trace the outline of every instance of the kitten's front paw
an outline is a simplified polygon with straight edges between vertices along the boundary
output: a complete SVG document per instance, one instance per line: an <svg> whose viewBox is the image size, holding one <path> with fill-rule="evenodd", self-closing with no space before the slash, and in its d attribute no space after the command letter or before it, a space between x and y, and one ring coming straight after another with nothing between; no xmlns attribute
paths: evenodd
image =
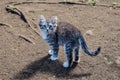
<svg viewBox="0 0 120 80"><path fill-rule="evenodd" d="M53 51L51 50L49 50L48 53L49 55L53 55Z"/></svg>
<svg viewBox="0 0 120 80"><path fill-rule="evenodd" d="M69 66L69 65L68 61L67 61L63 63L63 67L66 68L70 67Z"/></svg>
<svg viewBox="0 0 120 80"><path fill-rule="evenodd" d="M58 58L59 57L52 56L49 58L53 61L57 60Z"/></svg>

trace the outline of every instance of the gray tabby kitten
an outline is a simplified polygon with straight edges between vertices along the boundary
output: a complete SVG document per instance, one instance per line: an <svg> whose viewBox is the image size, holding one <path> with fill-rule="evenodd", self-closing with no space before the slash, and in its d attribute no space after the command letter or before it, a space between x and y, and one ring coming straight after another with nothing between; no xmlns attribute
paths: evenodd
<svg viewBox="0 0 120 80"><path fill-rule="evenodd" d="M63 46L64 48L67 60L63 63L63 67L67 68L70 67L73 60L72 54L74 51L75 59L74 57L74 62L78 63L80 59L79 57L80 57L79 49L81 46L85 53L86 53L91 56L95 56L99 54L101 49L100 46L95 52L91 52L88 48L86 44L85 40L82 35L80 31L77 28L70 24L65 22L57 22L57 16L53 16L51 19L47 20L45 18L42 14L40 17L39 24L41 35L44 40L49 44L50 48L49 53L48 51L49 55L51 55L50 59L53 61L57 60L58 58L58 56L59 46Z"/></svg>

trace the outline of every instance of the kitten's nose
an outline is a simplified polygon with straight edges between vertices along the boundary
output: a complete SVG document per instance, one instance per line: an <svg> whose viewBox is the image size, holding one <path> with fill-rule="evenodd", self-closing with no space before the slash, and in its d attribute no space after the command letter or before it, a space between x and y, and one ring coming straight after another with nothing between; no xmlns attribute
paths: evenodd
<svg viewBox="0 0 120 80"><path fill-rule="evenodd" d="M48 31L49 27L48 29L47 27L47 33Z"/></svg>

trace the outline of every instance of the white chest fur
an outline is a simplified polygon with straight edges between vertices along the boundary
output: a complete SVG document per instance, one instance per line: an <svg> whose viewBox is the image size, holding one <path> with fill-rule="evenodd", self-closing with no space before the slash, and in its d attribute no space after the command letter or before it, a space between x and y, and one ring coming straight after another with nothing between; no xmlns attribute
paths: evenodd
<svg viewBox="0 0 120 80"><path fill-rule="evenodd" d="M44 31L40 31L40 35L41 35L43 39L47 39L47 33Z"/></svg>

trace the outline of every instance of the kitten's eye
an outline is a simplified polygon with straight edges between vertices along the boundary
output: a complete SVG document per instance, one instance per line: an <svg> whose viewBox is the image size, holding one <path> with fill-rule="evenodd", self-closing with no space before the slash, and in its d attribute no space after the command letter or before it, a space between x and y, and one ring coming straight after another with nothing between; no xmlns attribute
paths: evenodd
<svg viewBox="0 0 120 80"><path fill-rule="evenodd" d="M43 25L44 28L46 28L46 25Z"/></svg>
<svg viewBox="0 0 120 80"><path fill-rule="evenodd" d="M51 24L49 27L50 30L53 30L53 28Z"/></svg>
<svg viewBox="0 0 120 80"><path fill-rule="evenodd" d="M46 25L40 25L41 30L42 29L45 29L46 27Z"/></svg>

